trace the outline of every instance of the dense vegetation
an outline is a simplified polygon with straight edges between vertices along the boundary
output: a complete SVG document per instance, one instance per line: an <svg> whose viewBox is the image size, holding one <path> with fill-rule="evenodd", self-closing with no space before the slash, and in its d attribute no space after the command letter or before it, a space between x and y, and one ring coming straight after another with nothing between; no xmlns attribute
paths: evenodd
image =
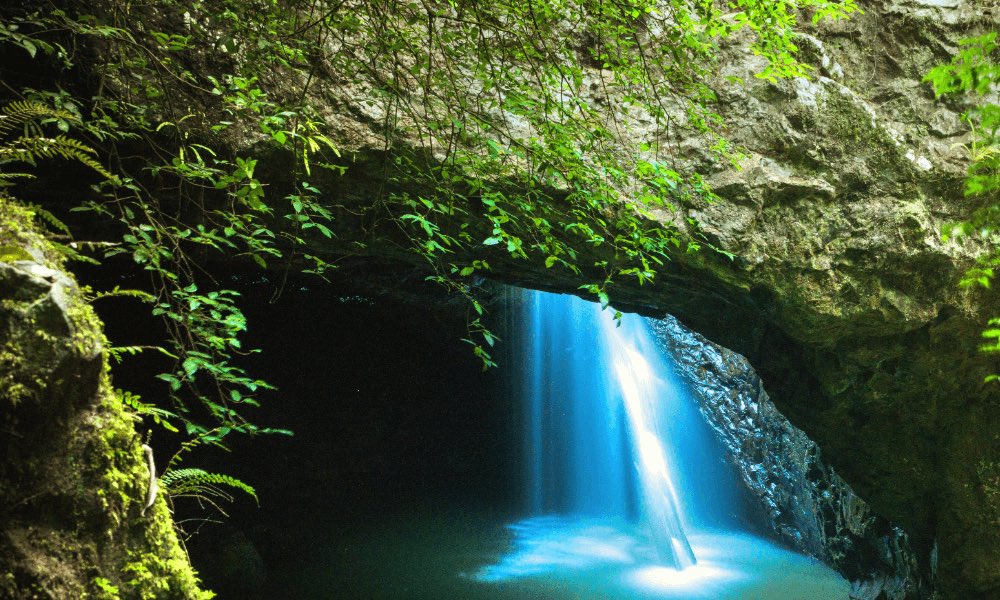
<svg viewBox="0 0 1000 600"><path fill-rule="evenodd" d="M807 76L810 69L795 60L794 28L800 18L842 18L857 10L852 0L697 2L539 0L491 3L457 1L182 0L139 5L117 0L28 4L4 7L0 38L5 55L18 51L5 86L3 182L16 184L37 160L55 154L93 167L92 190L74 206L38 206L36 211L69 257L89 262L131 259L149 274L146 288L91 291L93 299L124 294L146 302L165 323L168 339L110 350L117 360L142 351L159 351L169 366L160 374L169 402L148 403L124 390L118 396L150 421L190 436L185 451L201 443L220 444L230 432L267 433L244 416L268 384L239 366L240 334L247 327L235 293L203 264L232 258L263 269L295 269L321 277L336 264L310 251L310 240L336 237L335 200L324 196L323 185L349 168L323 111L321 82L373 99L381 122L371 124L394 159L385 172L384 190L368 200L364 221L394 223L403 250L426 258L431 280L469 298L469 344L487 367L495 335L485 326L473 283L497 257L537 262L577 274L581 286L607 306L620 280L651 281L672 252L694 251L703 244L696 222L654 225L648 213L715 199L697 172L679 167L671 142L684 133L707 137L718 160L736 161L740 153L726 142L706 79L714 71L725 39L741 32L753 37L752 50L766 59L759 78ZM67 228L68 210L86 212L84 233ZM651 122L650 135L638 136L628 125L638 115ZM263 171L283 172L283 177L264 179ZM24 195L16 186L4 194Z"/></svg>

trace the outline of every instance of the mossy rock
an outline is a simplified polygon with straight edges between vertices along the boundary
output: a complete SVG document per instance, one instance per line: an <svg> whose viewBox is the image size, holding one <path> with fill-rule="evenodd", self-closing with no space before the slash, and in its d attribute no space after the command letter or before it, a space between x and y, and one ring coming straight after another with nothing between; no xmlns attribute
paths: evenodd
<svg viewBox="0 0 1000 600"><path fill-rule="evenodd" d="M0 433L5 459L0 465L0 598L207 599L214 595L203 590L180 545L168 510L162 498L142 515L149 475L132 419L111 390L101 324L72 277L63 268L61 256L34 227L31 212L0 193Z"/></svg>

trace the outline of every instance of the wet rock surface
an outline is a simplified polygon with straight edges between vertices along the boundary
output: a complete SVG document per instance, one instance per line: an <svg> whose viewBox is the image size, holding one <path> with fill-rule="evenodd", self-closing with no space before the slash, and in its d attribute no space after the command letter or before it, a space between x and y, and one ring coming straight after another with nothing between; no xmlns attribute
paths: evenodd
<svg viewBox="0 0 1000 600"><path fill-rule="evenodd" d="M852 584L852 599L864 600L930 597L918 570L916 556L906 533L875 513L822 458L820 448L778 411L765 392L763 383L743 356L710 342L679 323L675 318L669 316L651 322L658 343L672 358L678 373L692 390L702 412L722 442L728 459L764 512L774 535L785 543L832 566Z"/></svg>

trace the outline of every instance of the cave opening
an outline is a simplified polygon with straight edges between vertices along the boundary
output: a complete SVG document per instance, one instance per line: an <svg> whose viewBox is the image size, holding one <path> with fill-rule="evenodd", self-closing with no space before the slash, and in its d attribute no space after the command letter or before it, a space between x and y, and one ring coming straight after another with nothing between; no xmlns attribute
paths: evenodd
<svg viewBox="0 0 1000 600"><path fill-rule="evenodd" d="M218 453L205 467L229 473L256 486L261 506L244 497L224 507L229 517L221 518L181 498L176 516L191 535L186 546L208 586L228 598L521 598L525 597L632 597L637 593L666 598L738 597L747 590L748 573L769 571L769 598L799 589L782 579L787 572L808 572L828 590L847 584L818 562L761 540L768 528L746 490L725 493L712 482L728 476L722 455L698 459L700 476L686 476L701 498L734 495L720 520L741 523L743 534L708 541L715 530L703 529L696 540L705 563L680 578L671 560L647 559L648 528L636 527L639 506L648 502L635 478L611 494L594 481L589 492L597 497L621 496L623 526L577 519L581 511L530 508L532 482L526 472L532 450L525 446L524 379L536 358L524 351L526 315L522 294L497 285L488 295L490 325L501 337L496 356L501 368L487 371L460 339L467 336L467 306L432 287L420 287L417 293L385 293L386 288L359 287L346 278L330 286L290 281L276 297L272 281L244 278L237 282L247 303L247 346L263 350L246 358L248 365L278 387L255 416L262 425L289 428L295 435L235 440L231 453ZM572 368L572 360L595 361L581 350L596 331L549 314L565 351L561 364L548 365L547 378ZM559 567L546 573L510 578L495 575L527 545L536 551L525 559ZM116 316L108 324L110 335L134 335L135 321ZM613 323L610 312L571 296L541 295L566 300ZM636 451L614 458L625 471L642 462ZM728 569L719 568L718 553L728 553ZM608 386L604 375L582 387ZM584 466L576 479L591 479L590 466ZM562 568L584 557L584 568ZM139 377L142 369L130 369L128 377Z"/></svg>
<svg viewBox="0 0 1000 600"><path fill-rule="evenodd" d="M258 425L290 429L294 434L229 438L230 452L199 450L196 467L237 477L255 487L261 504L242 494L221 505L228 517L187 498L175 499L175 518L189 535L185 546L206 585L224 598L417 598L468 597L457 574L480 567L481 556L502 551L508 539L503 525L517 517L522 494L518 471L517 416L505 400L506 387L504 369L486 370L460 339L466 336L466 307L434 286L420 286L414 296L362 289L344 278L329 285L305 278L287 282L277 296L278 282L240 276L229 283L241 292L249 325L244 346L262 351L244 357L247 368L276 387L251 416ZM140 343L159 325L130 302L111 299L101 307L110 338L119 344ZM156 398L156 356L138 356L116 378L114 385ZM167 433L155 432L151 443L162 466L177 448ZM494 303L490 313L501 319L500 303Z"/></svg>

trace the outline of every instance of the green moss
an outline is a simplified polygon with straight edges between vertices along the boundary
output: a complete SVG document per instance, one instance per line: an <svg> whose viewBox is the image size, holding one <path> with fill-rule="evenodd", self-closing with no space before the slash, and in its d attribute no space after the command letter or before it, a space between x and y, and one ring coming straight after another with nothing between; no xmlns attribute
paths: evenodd
<svg viewBox="0 0 1000 600"><path fill-rule="evenodd" d="M11 260L23 260L26 254L46 267L58 269L63 266L64 260L60 253L53 248L34 224L34 213L0 190L0 248L8 250L8 254L0 255L0 262L11 262ZM28 249L38 251L38 256L33 255ZM17 247L18 251L10 250Z"/></svg>
<svg viewBox="0 0 1000 600"><path fill-rule="evenodd" d="M840 92L828 91L821 96L821 105L825 118L822 122L827 137L853 155L866 157L874 177L885 177L897 173L909 173L911 169L902 152L900 145L890 137L887 131L872 122L873 117L862 107L858 100Z"/></svg>
<svg viewBox="0 0 1000 600"><path fill-rule="evenodd" d="M4 427L23 434L7 448L20 460L4 462L0 471L0 505L16 507L0 527L0 562L10 570L0 580L0 597L123 599L171 599L204 600L214 595L202 589L178 540L171 517L162 498L142 515L149 475L131 414L112 393L102 324L86 300L85 294L64 274L36 276L21 263L0 261L0 395L6 403L0 415ZM31 213L0 192L0 247L17 246L17 261L27 256L48 269L61 269L63 260L33 225Z"/></svg>
<svg viewBox="0 0 1000 600"><path fill-rule="evenodd" d="M981 460L977 467L977 473L982 494L987 505L986 513L992 527L1000 528L1000 463L986 460Z"/></svg>
<svg viewBox="0 0 1000 600"><path fill-rule="evenodd" d="M71 292L72 296L68 309L67 316L71 325L73 349L81 354L87 354L106 346L106 339L103 333L103 325L92 308L86 301L78 288L74 288Z"/></svg>
<svg viewBox="0 0 1000 600"><path fill-rule="evenodd" d="M115 399L106 371L100 385L100 403L96 412L82 424L78 437L88 441L80 453L88 458L84 470L84 477L91 482L91 488L104 517L99 524L100 536L106 546L117 546L117 569L104 573L109 583L117 587L124 598L154 599L165 598L183 598L205 600L215 595L199 588L199 581L179 543L170 514L161 497L143 517L141 510L144 502L149 475L131 418L126 408ZM120 538L122 531L133 535L126 545Z"/></svg>

